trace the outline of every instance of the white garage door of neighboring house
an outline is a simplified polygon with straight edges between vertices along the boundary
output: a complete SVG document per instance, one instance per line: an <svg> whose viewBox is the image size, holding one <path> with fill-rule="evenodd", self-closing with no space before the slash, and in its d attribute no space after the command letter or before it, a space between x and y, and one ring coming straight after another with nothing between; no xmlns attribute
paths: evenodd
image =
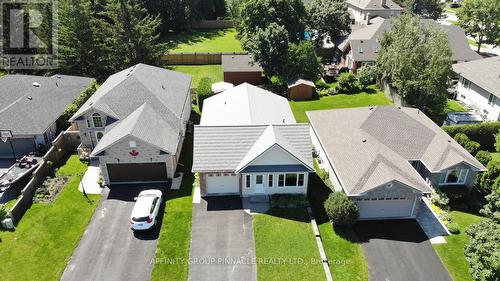
<svg viewBox="0 0 500 281"><path fill-rule="evenodd" d="M206 175L206 181L207 193L208 195L221 194L239 194L239 176L226 174L227 175L221 174L218 176L215 174Z"/></svg>
<svg viewBox="0 0 500 281"><path fill-rule="evenodd" d="M411 216L415 197L410 199L375 200L354 201L358 204L360 216L360 219L381 218L407 218Z"/></svg>

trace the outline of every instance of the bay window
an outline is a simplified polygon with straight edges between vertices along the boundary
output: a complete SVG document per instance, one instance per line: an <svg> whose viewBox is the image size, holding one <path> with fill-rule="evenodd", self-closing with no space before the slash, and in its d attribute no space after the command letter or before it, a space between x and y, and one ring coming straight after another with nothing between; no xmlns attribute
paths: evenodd
<svg viewBox="0 0 500 281"><path fill-rule="evenodd" d="M453 170L448 170L442 173L441 176L440 181L440 185L464 184L465 184L468 172L468 169L451 169Z"/></svg>

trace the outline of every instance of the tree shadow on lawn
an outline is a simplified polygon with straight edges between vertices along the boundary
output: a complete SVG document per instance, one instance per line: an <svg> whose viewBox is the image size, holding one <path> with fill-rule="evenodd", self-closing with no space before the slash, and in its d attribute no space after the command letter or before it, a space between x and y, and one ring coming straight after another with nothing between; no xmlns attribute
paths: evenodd
<svg viewBox="0 0 500 281"><path fill-rule="evenodd" d="M195 31L197 30L188 31L184 31L176 33L172 33L168 35L161 37L159 41L161 45L165 46L166 49L169 50L177 48L179 45L184 44L191 45L195 44L200 43L206 40L212 40L212 39L224 36L229 32L229 29L207 29L209 30Z"/></svg>

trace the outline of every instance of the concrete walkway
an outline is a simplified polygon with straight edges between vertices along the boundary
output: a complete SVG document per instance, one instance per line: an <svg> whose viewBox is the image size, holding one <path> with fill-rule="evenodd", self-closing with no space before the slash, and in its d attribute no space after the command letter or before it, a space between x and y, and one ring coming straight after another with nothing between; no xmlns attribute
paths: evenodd
<svg viewBox="0 0 500 281"><path fill-rule="evenodd" d="M99 165L97 160L93 160L88 167L87 171L86 171L80 184L79 185L79 191L82 192L84 187L86 193L89 194L101 194L101 193L103 189L97 182L99 178L100 172L100 170Z"/></svg>
<svg viewBox="0 0 500 281"><path fill-rule="evenodd" d="M416 219L419 224L424 231L426 235L430 240L432 244L446 243L446 242L443 236L449 235L449 233L445 226L439 220L428 204L425 203L425 199L424 197L420 203L419 211Z"/></svg>

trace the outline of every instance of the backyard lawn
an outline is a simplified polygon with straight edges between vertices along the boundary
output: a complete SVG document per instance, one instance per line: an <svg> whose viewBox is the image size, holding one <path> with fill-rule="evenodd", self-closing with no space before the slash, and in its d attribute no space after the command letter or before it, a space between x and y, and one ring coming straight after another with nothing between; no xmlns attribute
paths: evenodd
<svg viewBox="0 0 500 281"><path fill-rule="evenodd" d="M203 77L207 77L211 79L214 83L217 82L223 81L223 74L221 65L173 65L168 68L176 71L183 73L189 74L193 76L192 84L195 89L198 85L198 84Z"/></svg>
<svg viewBox="0 0 500 281"><path fill-rule="evenodd" d="M446 114L450 112L463 112L468 111L457 101L452 99L448 99L447 102L444 112Z"/></svg>
<svg viewBox="0 0 500 281"><path fill-rule="evenodd" d="M184 173L180 190L176 191L172 190L168 192L166 202L165 211L158 241L155 262L152 273L151 280L187 280L188 272L188 263L190 247L192 212L192 191L194 180L194 176L191 172L192 158L192 134L188 134L183 145L181 157L179 163L183 165L181 169ZM194 123L198 125L199 115L192 113Z"/></svg>
<svg viewBox="0 0 500 281"><path fill-rule="evenodd" d="M357 237L351 228L347 228L333 227L329 221L323 207L323 203L328 197L331 191L323 182L317 174L312 174L309 178L308 197L314 212L329 263L330 270L334 280L343 280L364 281L368 281L368 269L361 245L357 241ZM318 168L315 160L315 168L318 173Z"/></svg>
<svg viewBox="0 0 500 281"><path fill-rule="evenodd" d="M57 175L65 175L70 177L68 182L53 203L35 203L26 213L17 226L16 230L12 232L0 232L0 259L1 263L0 280L10 281L19 280L59 280L74 249L77 245L100 199L100 195L88 195L94 201L91 205L78 189L80 178L77 174L85 172L87 165L79 160L78 156L72 155L61 168L57 171Z"/></svg>
<svg viewBox="0 0 500 281"><path fill-rule="evenodd" d="M452 221L458 224L460 228L460 234L453 234L445 238L447 243L443 244L433 244L434 247L438 255L450 273L454 281L472 281L472 278L469 272L469 265L464 255L464 247L468 242L468 238L464 230L470 225L478 222L482 217L472 214L456 210L452 210L451 215Z"/></svg>
<svg viewBox="0 0 500 281"><path fill-rule="evenodd" d="M318 100L304 101L290 101L290 105L297 122L308 122L308 119L306 115L306 111L330 109L342 108L359 107L374 105L388 105L392 103L383 93L374 86L370 86L370 93L366 92L366 91L355 94L340 94L322 97Z"/></svg>
<svg viewBox="0 0 500 281"><path fill-rule="evenodd" d="M258 215L254 216L254 226L255 248L257 260L257 268L258 280L325 280L325 275L322 267L318 248L314 236L307 212L304 208L298 208L296 209L272 209L266 214ZM266 264L266 260L273 260L277 262Z"/></svg>
<svg viewBox="0 0 500 281"><path fill-rule="evenodd" d="M243 51L240 41L236 38L237 32L235 28L229 28L225 29L197 30L183 32L166 36L160 40L166 45L166 51L170 53L217 52L243 52Z"/></svg>

